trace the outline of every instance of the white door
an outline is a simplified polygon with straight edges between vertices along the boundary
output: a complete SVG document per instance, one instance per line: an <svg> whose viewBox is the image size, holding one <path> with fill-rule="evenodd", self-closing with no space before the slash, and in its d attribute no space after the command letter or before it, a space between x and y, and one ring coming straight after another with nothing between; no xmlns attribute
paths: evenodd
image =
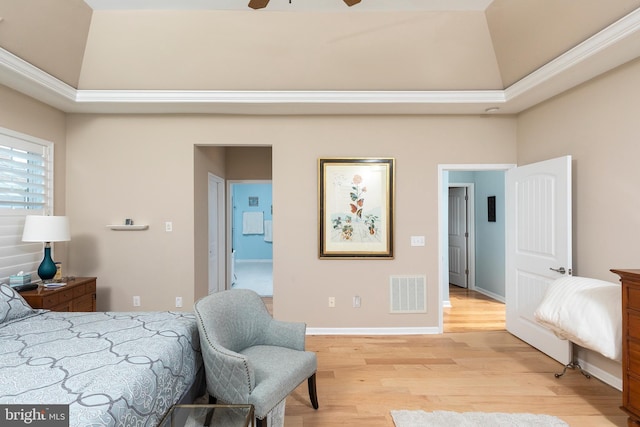
<svg viewBox="0 0 640 427"><path fill-rule="evenodd" d="M566 274L571 275L572 266L571 157L567 156L511 169L506 174L506 225L507 229L506 262L506 327L509 332L535 347L563 364L569 363L571 357L570 342L559 339L549 330L541 326L535 321L533 314L540 303L550 283Z"/></svg>
<svg viewBox="0 0 640 427"><path fill-rule="evenodd" d="M467 211L467 187L450 187L449 190L449 277L449 283L458 286L466 288L468 285L467 277L468 269L468 255L467 250L468 246Z"/></svg>
<svg viewBox="0 0 640 427"><path fill-rule="evenodd" d="M220 255L225 253L224 248L225 235L224 220L224 180L221 178L209 173L208 192L208 227L209 231L208 242L208 283L209 281L208 290L209 294L221 291L225 289L225 265L223 257Z"/></svg>

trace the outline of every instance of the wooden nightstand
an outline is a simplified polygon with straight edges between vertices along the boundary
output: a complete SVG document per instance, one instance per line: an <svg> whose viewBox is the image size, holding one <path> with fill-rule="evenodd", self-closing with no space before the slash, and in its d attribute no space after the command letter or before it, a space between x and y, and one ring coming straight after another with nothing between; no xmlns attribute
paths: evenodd
<svg viewBox="0 0 640 427"><path fill-rule="evenodd" d="M41 285L36 289L28 291L22 292L21 296L28 302L31 307L39 309L47 309L55 311L80 312L92 312L96 311L96 277L79 277L67 281L67 285L59 288L49 289Z"/></svg>
<svg viewBox="0 0 640 427"><path fill-rule="evenodd" d="M629 416L627 426L640 426L640 366L638 362L640 358L640 269L622 270L610 270L620 276L622 291L622 378L623 385L622 396L622 408Z"/></svg>

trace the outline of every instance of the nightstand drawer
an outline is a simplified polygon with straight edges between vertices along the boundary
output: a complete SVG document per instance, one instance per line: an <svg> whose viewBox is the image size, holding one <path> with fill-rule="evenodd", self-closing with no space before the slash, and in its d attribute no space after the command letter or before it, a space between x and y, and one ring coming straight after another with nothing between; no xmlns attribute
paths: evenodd
<svg viewBox="0 0 640 427"><path fill-rule="evenodd" d="M67 302L71 301L74 297L74 291L75 290L66 288L66 289L59 293L59 303Z"/></svg>
<svg viewBox="0 0 640 427"><path fill-rule="evenodd" d="M46 288L40 285L37 290L26 291L21 294L30 306L37 309L47 309L55 311L95 311L96 307L96 277L81 277L69 280L65 286L56 288Z"/></svg>
<svg viewBox="0 0 640 427"><path fill-rule="evenodd" d="M55 311L65 312L69 312L72 311L71 303L72 302L68 301L59 304L50 308L50 310Z"/></svg>
<svg viewBox="0 0 640 427"><path fill-rule="evenodd" d="M636 310L640 311L640 289L636 288L628 287L626 289L628 297L628 303L627 308L629 309Z"/></svg>
<svg viewBox="0 0 640 427"><path fill-rule="evenodd" d="M640 413L640 382L636 378L632 377L628 377L626 384L628 387L628 393L625 397L629 398L627 402L623 402L626 408L635 412L636 413Z"/></svg>
<svg viewBox="0 0 640 427"><path fill-rule="evenodd" d="M628 341L628 369L629 373L635 374L636 376L640 377L640 343L633 341Z"/></svg>
<svg viewBox="0 0 640 427"><path fill-rule="evenodd" d="M81 312L88 312L95 311L94 305L95 295L93 294L87 294L73 300L72 311Z"/></svg>
<svg viewBox="0 0 640 427"><path fill-rule="evenodd" d="M634 312L630 312L627 317L627 335L631 338L640 339L640 315L635 314Z"/></svg>
<svg viewBox="0 0 640 427"><path fill-rule="evenodd" d="M49 295L45 295L42 299L42 303L43 307L52 307L57 306L60 300L60 295L56 293L54 295L53 293Z"/></svg>
<svg viewBox="0 0 640 427"><path fill-rule="evenodd" d="M96 292L96 284L97 283L93 282L92 283L88 283L84 285L73 288L73 294L74 298L80 297L87 294L91 294Z"/></svg>

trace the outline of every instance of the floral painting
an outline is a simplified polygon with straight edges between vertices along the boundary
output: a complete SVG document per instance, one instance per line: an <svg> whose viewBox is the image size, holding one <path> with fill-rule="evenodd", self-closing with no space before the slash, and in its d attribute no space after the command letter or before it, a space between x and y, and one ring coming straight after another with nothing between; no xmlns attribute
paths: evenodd
<svg viewBox="0 0 640 427"><path fill-rule="evenodd" d="M380 159L358 158L354 159L320 159L319 165L320 233L320 258L346 258L359 257L392 258L393 194L394 160L390 158Z"/></svg>

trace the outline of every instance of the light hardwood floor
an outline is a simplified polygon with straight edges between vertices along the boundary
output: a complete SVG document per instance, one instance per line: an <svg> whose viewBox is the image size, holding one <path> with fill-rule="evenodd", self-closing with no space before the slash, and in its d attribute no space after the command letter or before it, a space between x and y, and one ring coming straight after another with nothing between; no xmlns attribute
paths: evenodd
<svg viewBox="0 0 640 427"><path fill-rule="evenodd" d="M394 427L389 410L400 409L499 412L525 412L555 415L574 427L626 426L626 415L619 409L622 393L594 378L588 380L578 372L570 371L558 380L552 374L561 370L560 364L506 332L504 328L504 305L474 292L454 287L451 292L452 308L445 309L445 333L441 335L389 336L307 336L307 348L318 353L317 385L320 408L314 412L309 402L306 383L300 386L286 400L285 427L349 426Z"/></svg>

